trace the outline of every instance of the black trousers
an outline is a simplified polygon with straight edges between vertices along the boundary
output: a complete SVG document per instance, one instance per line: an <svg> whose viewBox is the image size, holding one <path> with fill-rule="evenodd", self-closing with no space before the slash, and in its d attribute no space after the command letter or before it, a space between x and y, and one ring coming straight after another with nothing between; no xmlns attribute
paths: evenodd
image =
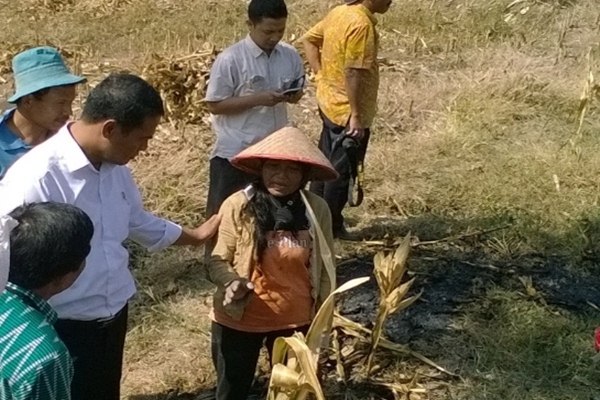
<svg viewBox="0 0 600 400"><path fill-rule="evenodd" d="M321 135L319 141L319 148L329 160L340 175L338 179L333 181L319 182L311 182L310 187L310 191L322 197L328 203L332 216L332 226L334 233L343 229L344 223L342 212L348 200L348 196L349 184L353 167L351 163L355 163L364 161L370 136L370 129L365 129L365 133L362 139L358 142L358 146L354 151L353 157L349 157L348 153L342 145L342 139L344 138L346 127L338 125L331 121L320 111L320 114L323 124Z"/></svg>
<svg viewBox="0 0 600 400"><path fill-rule="evenodd" d="M252 385L261 348L264 342L271 358L274 341L278 337L289 337L295 332L307 333L309 326L298 327L300 328L260 333L242 332L213 322L211 344L213 362L217 375L217 381L216 400L246 400Z"/></svg>
<svg viewBox="0 0 600 400"><path fill-rule="evenodd" d="M74 363L74 376L71 387L72 391L72 400L120 400L120 385L124 345L127 328L128 307L126 305L114 318L108 321L80 321L59 319L55 325L58 334L68 348Z"/></svg>
<svg viewBox="0 0 600 400"><path fill-rule="evenodd" d="M224 200L237 191L244 188L256 178L252 175L246 173L232 165L226 158L215 157L210 160L209 167L209 186L206 207L206 217L210 217L218 212L220 207Z"/></svg>
<svg viewBox="0 0 600 400"><path fill-rule="evenodd" d="M239 190L244 188L256 178L233 166L228 159L217 157L213 157L209 163L209 186L206 205L206 218L218 213L221 204L232 194ZM207 262L216 243L216 235L205 243L205 262Z"/></svg>

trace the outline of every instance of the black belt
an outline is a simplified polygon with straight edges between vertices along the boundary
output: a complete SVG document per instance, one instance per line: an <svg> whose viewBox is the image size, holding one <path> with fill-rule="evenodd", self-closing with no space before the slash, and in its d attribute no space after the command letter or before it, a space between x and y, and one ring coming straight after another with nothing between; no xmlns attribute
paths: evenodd
<svg viewBox="0 0 600 400"><path fill-rule="evenodd" d="M109 326L113 323L127 311L128 305L126 304L123 308L118 311L115 315L108 317L91 320L86 321L82 320L60 319L61 322L82 326L103 328Z"/></svg>

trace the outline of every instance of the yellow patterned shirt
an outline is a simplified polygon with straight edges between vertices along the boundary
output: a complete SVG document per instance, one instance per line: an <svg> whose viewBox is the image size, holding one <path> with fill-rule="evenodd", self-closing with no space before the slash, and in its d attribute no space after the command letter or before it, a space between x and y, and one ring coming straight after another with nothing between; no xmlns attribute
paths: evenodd
<svg viewBox="0 0 600 400"><path fill-rule="evenodd" d="M366 127L370 127L376 114L379 77L377 60L378 36L375 27L377 21L371 12L361 4L338 6L331 10L327 16L308 31L303 38L321 49L321 69L317 76L317 101L323 113L333 122L341 126L346 126L350 116L350 106L347 94L345 80L345 69L350 68L366 70L365 81L360 84L364 91L360 94L359 103L362 124Z"/></svg>

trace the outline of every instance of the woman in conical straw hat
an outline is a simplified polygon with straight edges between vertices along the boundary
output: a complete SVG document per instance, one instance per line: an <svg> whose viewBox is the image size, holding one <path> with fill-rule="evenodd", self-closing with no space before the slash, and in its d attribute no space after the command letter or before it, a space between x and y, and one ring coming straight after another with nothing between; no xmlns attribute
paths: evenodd
<svg viewBox="0 0 600 400"><path fill-rule="evenodd" d="M306 332L318 308L335 286L333 243L330 211L325 201L316 195L302 189L309 180L328 180L337 178L336 170L315 145L298 128L284 127L232 158L232 165L258 177L253 184L229 197L222 205L219 213L222 217L217 242L209 261L209 277L217 286L211 311L212 327L212 354L217 374L217 400L246 399L252 383L260 350L265 341L270 355L275 337L290 336L295 331Z"/></svg>

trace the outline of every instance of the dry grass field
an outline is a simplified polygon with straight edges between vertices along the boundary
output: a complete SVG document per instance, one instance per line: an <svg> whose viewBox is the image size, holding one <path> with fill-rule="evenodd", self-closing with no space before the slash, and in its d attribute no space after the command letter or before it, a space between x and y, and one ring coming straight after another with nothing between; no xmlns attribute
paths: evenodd
<svg viewBox="0 0 600 400"><path fill-rule="evenodd" d="M600 324L600 84L593 79L600 76L600 3L596 0L395 0L390 12L380 18L382 69L379 111L366 163L366 198L363 205L348 212L350 225L366 239L361 243L338 243L340 281L371 273L373 255L410 231L414 239L409 272L417 278L413 291L424 290L419 302L387 322L386 335L391 339L421 353L456 375L443 374L408 355L379 354L378 378L424 390L396 394L359 385L360 377L346 384L325 382L329 399L464 399L485 400L600 399L600 361L593 356L592 329ZM163 123L149 150L131 164L149 209L185 224L202 222L206 195L207 161L213 139L200 99L213 49L221 49L245 35L245 0L20 0L0 6L0 91L6 95L11 89L9 58L22 47L49 43L61 48L74 68L89 77L90 86L111 71L127 70L146 75L171 95L171 120ZM140 287L131 314L123 382L124 399L143 400L206 398L215 380L209 353L208 313L212 287L204 278L200 251L189 249L150 254L132 245L133 267ZM287 0L290 13L286 40L292 43L336 2L329 0ZM372 321L377 293L371 284L340 301L340 312L368 326ZM312 85L303 100L292 108L293 121L316 139L319 126ZM176 81L185 92L181 98L172 95Z"/></svg>

